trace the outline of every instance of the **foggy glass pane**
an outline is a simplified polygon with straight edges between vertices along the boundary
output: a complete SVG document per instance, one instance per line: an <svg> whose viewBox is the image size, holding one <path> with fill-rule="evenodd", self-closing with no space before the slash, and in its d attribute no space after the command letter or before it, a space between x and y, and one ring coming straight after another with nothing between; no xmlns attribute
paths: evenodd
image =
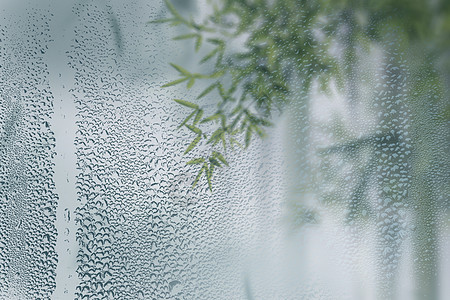
<svg viewBox="0 0 450 300"><path fill-rule="evenodd" d="M449 145L450 7L445 1L385 1L349 5L346 1L251 0L93 1L88 0L3 1L0 6L0 299L450 299Z"/></svg>

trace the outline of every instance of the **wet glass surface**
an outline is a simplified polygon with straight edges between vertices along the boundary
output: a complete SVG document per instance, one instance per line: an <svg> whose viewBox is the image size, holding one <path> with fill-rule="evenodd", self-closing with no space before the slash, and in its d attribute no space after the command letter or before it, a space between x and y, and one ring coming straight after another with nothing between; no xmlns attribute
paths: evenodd
<svg viewBox="0 0 450 300"><path fill-rule="evenodd" d="M393 17L381 18L392 10L373 13L369 4L347 10L323 2L315 23L308 23L308 13L317 14L315 5L308 1L227 1L239 11L223 11L223 21L207 24L231 30L242 25L241 34L220 36L225 40L223 57L229 77L215 77L163 87L184 74L170 63L204 75L218 70L214 63L223 49L213 33L207 31L197 52L198 37L171 39L191 32L182 26L147 22L174 16L164 1L71 1L63 3L48 1L5 1L0 7L0 83L0 299L447 299L450 295L449 232L449 170L448 45L423 43L434 36L417 38L411 24L404 32ZM212 83L219 82L228 88L235 73L240 85L225 98L237 100L246 90L253 101L242 102L250 114L235 141L207 142L221 123L200 120L214 114L219 103L221 113L226 114L223 91L215 85L205 96L197 97ZM174 7L184 17L204 21L215 12L208 1L173 1ZM171 100L182 99L198 106L188 123L205 130L199 135L193 128L179 128L191 108ZM413 13L400 6L389 9L402 11L404 25ZM212 154L203 165L185 163ZM437 24L446 24L447 17L431 13ZM183 155L197 135L200 142ZM192 188L199 170L205 170ZM213 50L213 56L199 62ZM223 159L211 151L221 151ZM267 137L258 138L263 129ZM274 124L266 127L265 118Z"/></svg>

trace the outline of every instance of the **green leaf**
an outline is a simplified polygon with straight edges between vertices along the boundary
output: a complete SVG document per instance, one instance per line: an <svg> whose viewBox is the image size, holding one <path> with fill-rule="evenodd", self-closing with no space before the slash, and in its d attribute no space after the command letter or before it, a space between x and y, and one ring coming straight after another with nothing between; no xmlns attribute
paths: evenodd
<svg viewBox="0 0 450 300"><path fill-rule="evenodd" d="M209 86L201 93L200 94L197 98L198 99L199 99L205 96L209 93L217 86L217 82L215 83L214 83Z"/></svg>
<svg viewBox="0 0 450 300"><path fill-rule="evenodd" d="M265 136L265 133L262 129L257 126L254 125L253 127L258 135L262 138L266 137Z"/></svg>
<svg viewBox="0 0 450 300"><path fill-rule="evenodd" d="M238 122L242 116L242 113L240 113L233 121L229 127L231 131L233 131Z"/></svg>
<svg viewBox="0 0 450 300"><path fill-rule="evenodd" d="M175 99L173 100L180 104L187 107L195 109L198 109L198 105L184 100L179 99Z"/></svg>
<svg viewBox="0 0 450 300"><path fill-rule="evenodd" d="M182 74L187 76L188 77L192 76L191 75L191 73L182 67L178 65L171 63L169 64L179 72Z"/></svg>
<svg viewBox="0 0 450 300"><path fill-rule="evenodd" d="M199 171L199 172L196 177L193 183L192 187L194 188L197 183L201 177L201 176L203 172L204 171L208 169L206 168L208 168L206 163L204 163L202 167Z"/></svg>
<svg viewBox="0 0 450 300"><path fill-rule="evenodd" d="M220 96L224 99L226 98L226 96L225 89L224 89L222 84L221 83L217 83L219 84L217 85Z"/></svg>
<svg viewBox="0 0 450 300"><path fill-rule="evenodd" d="M202 131L198 128L194 126L187 124L185 126L192 131L197 134L200 135L202 134Z"/></svg>
<svg viewBox="0 0 450 300"><path fill-rule="evenodd" d="M269 127L273 126L273 123L267 120L263 119L259 119L258 123L264 126Z"/></svg>
<svg viewBox="0 0 450 300"><path fill-rule="evenodd" d="M195 158L197 159L193 159L185 163L188 165L199 164L204 162L206 160L203 158Z"/></svg>
<svg viewBox="0 0 450 300"><path fill-rule="evenodd" d="M213 164L210 164L210 166L206 171L208 185L211 192L212 192L212 188L211 179L213 174L214 166Z"/></svg>
<svg viewBox="0 0 450 300"><path fill-rule="evenodd" d="M217 71L213 73L210 76L209 74L209 78L217 78L222 76L225 75L225 71L224 70L220 70L218 71Z"/></svg>
<svg viewBox="0 0 450 300"><path fill-rule="evenodd" d="M221 167L222 167L218 161L214 158L210 157L209 159L210 163L216 166Z"/></svg>
<svg viewBox="0 0 450 300"><path fill-rule="evenodd" d="M226 150L226 145L225 134L222 134L221 137L222 142L224 150Z"/></svg>
<svg viewBox="0 0 450 300"><path fill-rule="evenodd" d="M232 116L236 114L237 113L242 110L242 105L240 104L234 108L230 115Z"/></svg>
<svg viewBox="0 0 450 300"><path fill-rule="evenodd" d="M146 22L149 24L164 23L173 21L176 19L171 18L169 19L161 19L153 20Z"/></svg>
<svg viewBox="0 0 450 300"><path fill-rule="evenodd" d="M213 44L218 45L223 45L225 44L224 40L219 39L215 38L211 38L207 39L207 41Z"/></svg>
<svg viewBox="0 0 450 300"><path fill-rule="evenodd" d="M196 79L193 78L189 79L189 80L187 84L187 88L189 89L194 85L195 81L195 80Z"/></svg>
<svg viewBox="0 0 450 300"><path fill-rule="evenodd" d="M221 113L217 113L213 115L202 120L201 123L204 123L212 121L218 119L221 115Z"/></svg>
<svg viewBox="0 0 450 300"><path fill-rule="evenodd" d="M177 129L179 129L185 125L194 115L196 112L195 110L194 112L193 112L179 125Z"/></svg>
<svg viewBox="0 0 450 300"><path fill-rule="evenodd" d="M220 128L218 129L212 134L210 138L207 142L207 143L211 143L212 142L216 139L220 138L220 136L223 132L223 130L224 129Z"/></svg>
<svg viewBox="0 0 450 300"><path fill-rule="evenodd" d="M185 77L187 78L181 78L168 83L163 85L162 88L163 86L163 88L172 86L183 82L187 80L189 78Z"/></svg>
<svg viewBox="0 0 450 300"><path fill-rule="evenodd" d="M226 119L225 115L222 114L220 115L221 119L221 124L222 128L225 128L226 126Z"/></svg>
<svg viewBox="0 0 450 300"><path fill-rule="evenodd" d="M223 134L219 135L218 137L214 139L214 141L212 145L213 147L217 145L219 143L220 139L220 138L222 135Z"/></svg>
<svg viewBox="0 0 450 300"><path fill-rule="evenodd" d="M198 35L195 46L195 50L197 53L200 48L202 43L203 37L200 35Z"/></svg>
<svg viewBox="0 0 450 300"><path fill-rule="evenodd" d="M231 137L229 138L230 144L233 148L233 145L237 145L242 149L244 149L244 147L235 139Z"/></svg>
<svg viewBox="0 0 450 300"><path fill-rule="evenodd" d="M201 135L198 135L191 143L187 148L184 153L184 155L191 151L198 143L201 139Z"/></svg>
<svg viewBox="0 0 450 300"><path fill-rule="evenodd" d="M225 159L222 155L221 153L215 151L211 154L214 154L212 155L221 161L221 162L227 166L229 166L229 165Z"/></svg>
<svg viewBox="0 0 450 300"><path fill-rule="evenodd" d="M195 125L199 122L203 115L203 110L201 109L200 108L197 112L197 113L194 120L193 125Z"/></svg>
<svg viewBox="0 0 450 300"><path fill-rule="evenodd" d="M215 49L205 56L200 60L200 64L207 62L207 61L213 57L214 57L214 56L219 50L219 48L217 48Z"/></svg>
<svg viewBox="0 0 450 300"><path fill-rule="evenodd" d="M173 38L173 40L180 40L194 38L198 36L198 35L199 34L194 33L190 34L180 35Z"/></svg>
<svg viewBox="0 0 450 300"><path fill-rule="evenodd" d="M245 137L245 148L249 148L248 147L251 141L252 133L252 127L251 125L247 127L247 129Z"/></svg>
<svg viewBox="0 0 450 300"><path fill-rule="evenodd" d="M176 19L182 19L181 15L179 14L173 5L169 0L165 0L166 7L167 7L172 14L174 16L178 18Z"/></svg>

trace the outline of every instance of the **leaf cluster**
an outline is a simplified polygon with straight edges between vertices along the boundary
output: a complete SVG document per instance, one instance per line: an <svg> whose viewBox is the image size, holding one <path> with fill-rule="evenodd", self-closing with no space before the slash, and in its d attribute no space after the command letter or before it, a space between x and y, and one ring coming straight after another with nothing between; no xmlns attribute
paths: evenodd
<svg viewBox="0 0 450 300"><path fill-rule="evenodd" d="M271 121L275 112L280 113L293 96L293 92L300 88L306 90L310 89L312 80L318 80L322 91L327 91L332 78L343 88L344 77L352 70L345 65L351 65L355 56L355 45L379 40L387 26L393 23L403 27L412 40L434 31L439 32L439 37L448 36L449 6L437 1L436 7L432 7L423 0L414 0L411 5L392 0L366 1L356 5L354 1L344 0L331 1L327 0L232 0L210 1L213 12L200 23L187 19L178 12L169 0L164 0L171 16L151 23L168 23L172 26L184 26L190 33L174 37L174 40L194 39L196 52L206 44L210 51L199 60L199 64L210 63L213 71L208 74L191 73L179 65L171 64L181 77L162 86L167 87L186 82L188 90L199 80L209 81L209 86L198 95L197 100L208 97L218 105L215 112L208 116L204 116L205 109L196 104L179 99L176 102L193 110L178 127L187 127L195 136L186 150L186 155L203 141L211 146L210 154L189 163L200 167L194 186L204 173L211 190L211 179L214 168L220 165L215 147L220 145L225 156L228 148L249 147L255 137L263 138L268 127L272 126ZM338 62L330 52L330 46L336 38L346 41L344 64ZM430 18L439 6L443 12L435 15L444 16L437 25ZM238 50L229 49L231 44L241 39L245 40L243 47ZM300 82L305 87L297 87ZM424 8L426 13L420 14ZM244 147L240 145L242 139Z"/></svg>

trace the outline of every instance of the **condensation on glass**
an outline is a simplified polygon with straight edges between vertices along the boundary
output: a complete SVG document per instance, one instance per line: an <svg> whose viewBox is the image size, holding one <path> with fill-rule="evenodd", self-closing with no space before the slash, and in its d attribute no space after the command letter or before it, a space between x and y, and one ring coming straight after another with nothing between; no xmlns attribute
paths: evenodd
<svg viewBox="0 0 450 300"><path fill-rule="evenodd" d="M436 99L444 96L438 86L422 92L419 79L428 70L419 70L397 46L394 35L368 57L357 58L343 94L333 88L327 95L315 88L308 96L300 89L294 92L294 99L266 140L253 143L248 150L228 154L230 166L214 175L214 192L210 194L205 181L190 189L197 170L185 165L184 150L190 142L187 131L176 130L186 111L170 99L182 97L194 101L197 94L182 88L162 89L175 75L168 63L176 60L187 66L194 66L192 45L170 41L177 29L166 26L147 25L147 21L165 16L163 1L79 1L60 4L55 1L6 2L0 9L0 71L2 84L0 91L0 299L374 299L381 294L389 298L412 299L417 272L437 282L436 298L444 299L450 295L445 283L450 278L448 198L448 122L440 119L442 107ZM178 8L192 14L201 10L206 3L178 3ZM421 97L422 101L410 101L411 96ZM207 149L199 148L192 157Z"/></svg>

